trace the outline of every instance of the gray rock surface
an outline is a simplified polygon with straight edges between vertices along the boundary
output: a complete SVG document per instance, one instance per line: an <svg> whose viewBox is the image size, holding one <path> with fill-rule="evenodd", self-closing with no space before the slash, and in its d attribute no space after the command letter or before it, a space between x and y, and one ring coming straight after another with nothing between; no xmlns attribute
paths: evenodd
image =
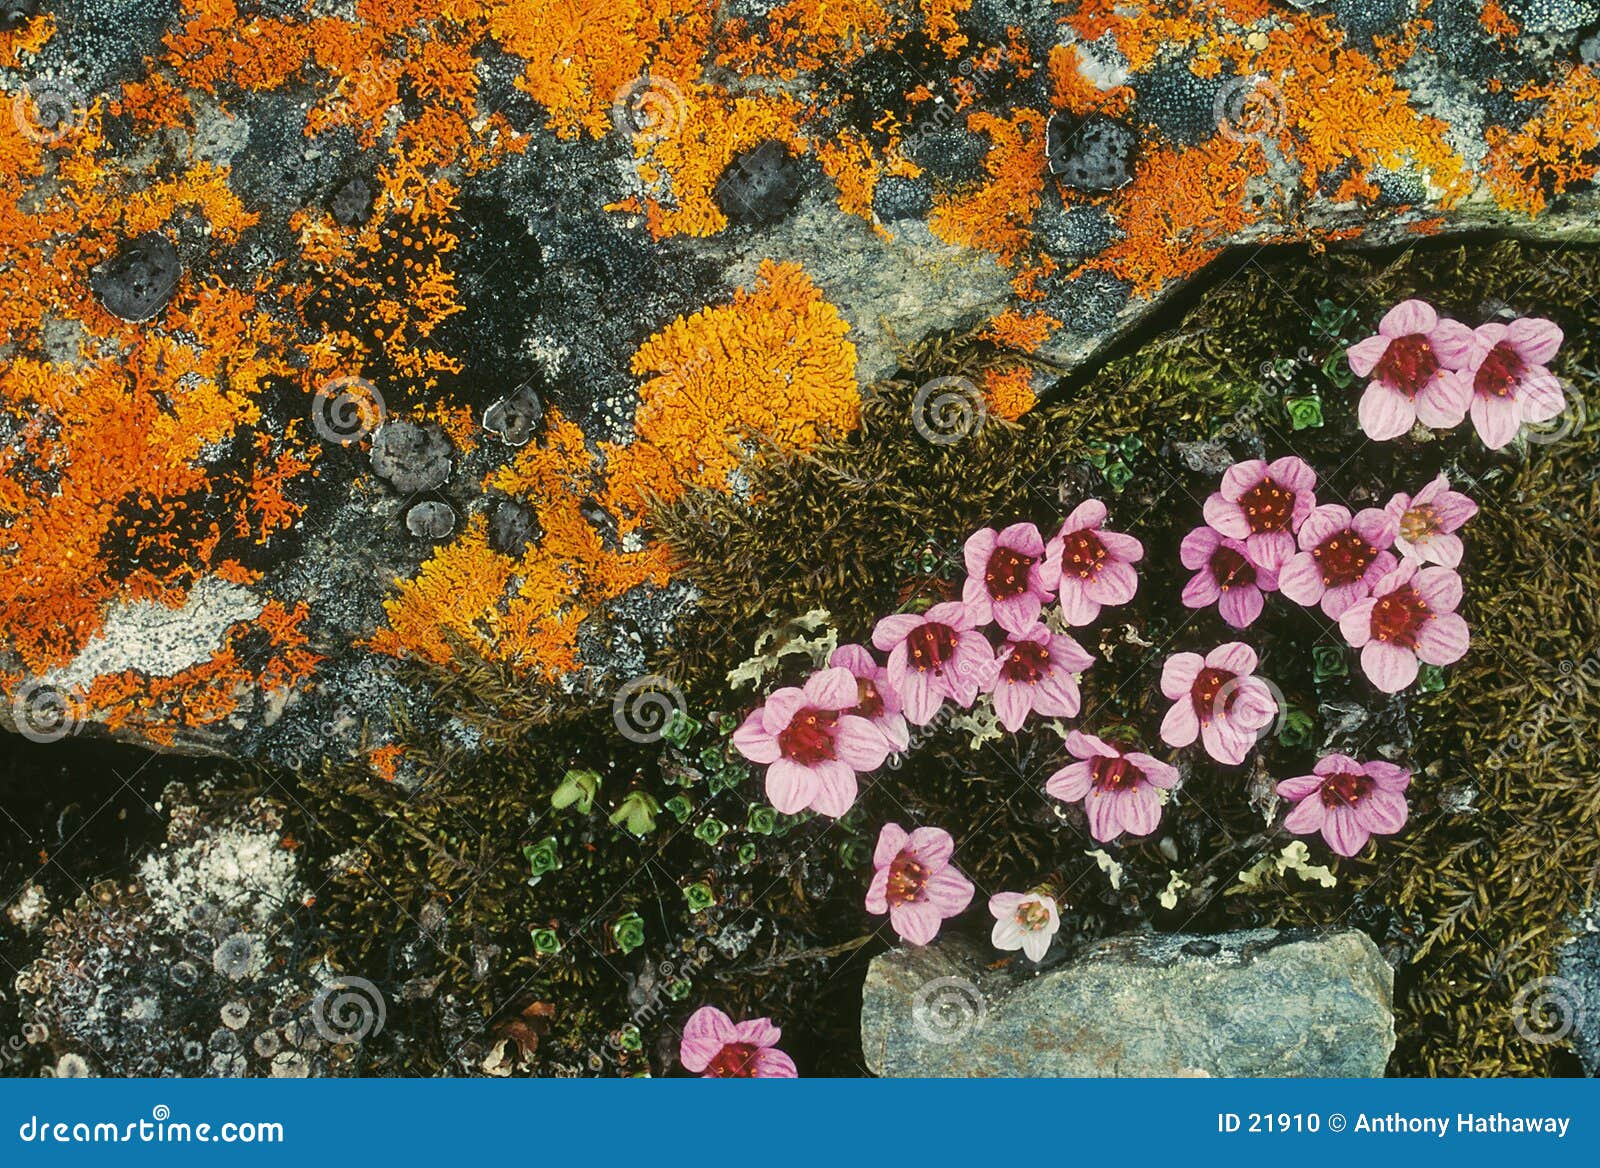
<svg viewBox="0 0 1600 1168"><path fill-rule="evenodd" d="M873 959L864 987L861 1040L869 1068L885 1077L1154 1077L1165 1076L1381 1077L1394 1043L1392 972L1369 937L1354 930L1323 934L1262 929L1209 936L1140 934L1098 941L1068 962L1031 977L1020 972L1026 964L990 971L993 954L961 941L893 951Z"/></svg>
<svg viewBox="0 0 1600 1168"><path fill-rule="evenodd" d="M1539 1029L1556 1040L1569 1040L1589 1075L1600 1075L1600 906L1574 921L1574 935L1559 952L1557 975L1534 993L1541 1002L1529 1000L1526 1004L1544 1014Z"/></svg>

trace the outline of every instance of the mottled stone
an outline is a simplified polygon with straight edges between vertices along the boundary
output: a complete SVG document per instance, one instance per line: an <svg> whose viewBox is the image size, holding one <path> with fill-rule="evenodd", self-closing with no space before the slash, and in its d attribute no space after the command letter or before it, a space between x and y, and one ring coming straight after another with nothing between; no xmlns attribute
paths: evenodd
<svg viewBox="0 0 1600 1168"><path fill-rule="evenodd" d="M91 280L92 287L108 312L130 323L142 323L155 318L170 301L182 275L182 266L174 245L160 232L148 232L121 244L114 255L96 269Z"/></svg>
<svg viewBox="0 0 1600 1168"><path fill-rule="evenodd" d="M1600 906L1574 921L1574 934L1559 951L1556 976L1543 985L1528 991L1523 1004L1533 1017L1534 1032L1553 1041L1569 1041L1589 1075L1600 1075Z"/></svg>
<svg viewBox="0 0 1600 1168"><path fill-rule="evenodd" d="M804 190L804 168L781 142L767 141L737 155L729 164L716 184L714 195L718 206L733 224L760 225L778 221L792 211Z"/></svg>
<svg viewBox="0 0 1600 1168"><path fill-rule="evenodd" d="M1132 181L1139 136L1132 126L1104 115L1095 114L1080 118L1064 111L1051 118L1047 128L1047 153L1050 169L1065 186L1077 191L1096 194L1116 191Z"/></svg>
<svg viewBox="0 0 1600 1168"><path fill-rule="evenodd" d="M879 1075L897 1077L1113 1076L1365 1077L1382 1075L1394 1042L1391 971L1368 936L1354 931L1320 934L1262 929L1209 936L1138 934L1098 941L1066 963L1030 977L1025 961L997 971L987 968L994 954L961 940L915 949L899 949L873 959L863 991L862 1042L868 1066Z"/></svg>

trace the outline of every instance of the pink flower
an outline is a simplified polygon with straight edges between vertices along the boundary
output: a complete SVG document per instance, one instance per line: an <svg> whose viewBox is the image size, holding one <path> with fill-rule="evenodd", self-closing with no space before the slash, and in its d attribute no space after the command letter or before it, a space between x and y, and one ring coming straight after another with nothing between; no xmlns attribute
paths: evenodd
<svg viewBox="0 0 1600 1168"><path fill-rule="evenodd" d="M1021 950L1033 963L1042 960L1060 926L1058 906L1054 898L1039 892L1022 893L1002 892L990 897L988 904L989 911L996 919L991 936L993 946L1002 951Z"/></svg>
<svg viewBox="0 0 1600 1168"><path fill-rule="evenodd" d="M1441 474L1413 497L1398 492L1386 506L1387 513L1397 521L1398 529L1395 545L1404 559L1420 563L1429 562L1455 569L1461 561L1463 549L1461 538L1453 534L1478 512L1477 504L1464 494L1450 490L1445 474Z"/></svg>
<svg viewBox="0 0 1600 1168"><path fill-rule="evenodd" d="M1361 649L1361 667L1376 687L1385 692L1398 692L1411 684L1419 672L1419 661L1442 667L1459 660L1469 648L1470 636L1466 623L1455 610L1462 599L1462 581L1455 571L1441 567L1420 568L1407 561L1386 576L1375 587L1373 597L1356 603L1340 617L1341 632L1351 646Z"/></svg>
<svg viewBox="0 0 1600 1168"><path fill-rule="evenodd" d="M864 901L867 911L878 916L887 912L894 930L904 941L921 946L930 942L938 934L942 920L957 915L968 907L975 891L970 881L951 865L954 843L950 833L938 828L918 828L909 834L896 823L886 823L881 830L873 858L875 872Z"/></svg>
<svg viewBox="0 0 1600 1168"><path fill-rule="evenodd" d="M787 815L809 807L834 818L845 814L854 803L858 789L857 772L870 771L883 763L890 749L885 737L868 719L849 712L859 704L856 679L848 668L828 668L813 675L802 687L779 688L739 726L732 738L735 747L751 762L767 765L766 790L773 807Z"/></svg>
<svg viewBox="0 0 1600 1168"><path fill-rule="evenodd" d="M1315 472L1299 457L1288 456L1269 463L1256 459L1238 462L1223 474L1220 491L1209 496L1204 505L1205 521L1222 536L1244 542L1246 559L1259 571L1263 568L1276 572L1295 550L1294 535L1315 506Z"/></svg>
<svg viewBox="0 0 1600 1168"><path fill-rule="evenodd" d="M1264 592L1278 588L1278 573L1271 568L1259 568L1248 560L1245 542L1223 536L1209 526L1201 526L1189 531L1180 545L1180 560L1187 569L1198 569L1183 589L1181 600L1189 608L1202 608L1216 601L1221 618L1236 629L1246 627L1260 615L1264 606Z"/></svg>
<svg viewBox="0 0 1600 1168"><path fill-rule="evenodd" d="M857 703L849 712L870 721L885 738L891 752L906 750L909 746L909 733L898 695L888 681L887 671L864 646L854 644L836 646L829 658L829 666L847 668L856 679Z"/></svg>
<svg viewBox="0 0 1600 1168"><path fill-rule="evenodd" d="M1092 836L1099 842L1109 841L1125 830L1132 835L1148 835L1158 827L1163 803L1157 789L1173 789L1179 777L1175 768L1143 752L1126 752L1098 737L1073 730L1065 739L1066 748L1078 761L1061 768L1046 780L1046 793L1065 802L1083 801Z"/></svg>
<svg viewBox="0 0 1600 1168"><path fill-rule="evenodd" d="M979 625L994 621L1010 634L1022 633L1039 619L1043 604L1054 597L1060 574L1059 548L1052 542L1051 549L1058 553L1053 558L1047 555L1047 547L1035 524L1018 522L998 532L985 526L972 534L963 546L967 576L962 598L971 608Z"/></svg>
<svg viewBox="0 0 1600 1168"><path fill-rule="evenodd" d="M1059 592L1062 616L1069 625L1080 626L1092 623L1098 616L1102 606L1126 604L1137 592L1138 576L1131 565L1143 557L1143 545L1132 536L1102 529L1108 511L1100 500L1090 499L1074 508L1051 543L1048 553L1060 566Z"/></svg>
<svg viewBox="0 0 1600 1168"><path fill-rule="evenodd" d="M1464 394L1470 394L1470 414L1475 428L1488 449L1499 449L1511 442L1523 422L1543 422L1560 414L1567 404L1559 381L1547 366L1563 342L1563 332L1555 323L1541 318L1518 318L1506 324L1491 322L1474 329L1471 355L1457 376Z"/></svg>
<svg viewBox="0 0 1600 1168"><path fill-rule="evenodd" d="M1364 432L1375 441L1389 440L1407 434L1417 420L1432 428L1451 428L1461 423L1469 404L1470 386L1454 374L1468 361L1473 341L1473 331L1457 321L1440 318L1436 310L1424 301L1412 299L1396 304L1381 320L1378 334L1359 341L1347 350L1347 360L1356 376L1372 378L1359 403L1358 416Z"/></svg>
<svg viewBox="0 0 1600 1168"><path fill-rule="evenodd" d="M1159 686L1163 695L1174 702L1164 718L1160 730L1161 738L1172 747L1186 747L1199 737L1206 752L1217 761L1234 765L1241 764L1263 729L1273 721L1279 709L1275 696L1263 680L1253 675L1258 662L1255 652L1242 642L1230 642L1213 649L1205 658L1193 652L1177 653L1165 661Z"/></svg>
<svg viewBox="0 0 1600 1168"><path fill-rule="evenodd" d="M704 1077L797 1078L797 1070L790 1056L775 1047L782 1033L767 1017L735 1023L721 1010L708 1005L700 1007L686 1022L680 1045L680 1061L686 1070Z"/></svg>
<svg viewBox="0 0 1600 1168"><path fill-rule="evenodd" d="M985 636L978 629L978 614L965 602L947 602L931 606L924 614L895 614L880 619L873 632L873 644L889 654L886 674L906 716L914 724L927 725L947 697L964 708L972 705L979 691L991 683L995 666L993 650Z"/></svg>
<svg viewBox="0 0 1600 1168"><path fill-rule="evenodd" d="M1276 785L1277 794L1296 803L1285 819L1284 828L1295 835L1308 835L1320 830L1328 845L1341 856L1350 857L1358 853L1372 835L1393 835L1401 830L1409 816L1405 794L1412 772L1388 762L1376 761L1362 764L1343 754L1329 754L1316 763L1313 774L1288 779Z"/></svg>
<svg viewBox="0 0 1600 1168"><path fill-rule="evenodd" d="M1371 595L1374 585L1397 566L1397 558L1388 551L1395 539L1398 521L1383 510L1367 508L1352 516L1348 508L1338 504L1327 504L1316 507L1297 533L1300 551L1289 559L1278 576L1283 595L1304 606L1319 605L1326 616L1336 620L1357 601Z"/></svg>
<svg viewBox="0 0 1600 1168"><path fill-rule="evenodd" d="M1043 623L1035 623L1030 629L1009 639L999 652L998 667L991 690L995 710L1002 725L1010 732L1017 732L1032 712L1047 717L1072 717L1080 709L1081 697L1076 675L1089 668L1095 660L1072 637L1052 633Z"/></svg>

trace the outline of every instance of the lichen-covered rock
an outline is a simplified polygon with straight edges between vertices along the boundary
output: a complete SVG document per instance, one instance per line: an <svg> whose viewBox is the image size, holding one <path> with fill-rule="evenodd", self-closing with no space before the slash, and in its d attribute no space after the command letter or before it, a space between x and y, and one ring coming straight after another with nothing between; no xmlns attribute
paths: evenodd
<svg viewBox="0 0 1600 1168"><path fill-rule="evenodd" d="M1150 0L1111 6L979 0L933 18L908 0L868 0L850 37L802 0L793 5L620 0L613 16L551 42L550 0L519 6L461 0L447 25L424 28L381 6L246 5L233 25L171 0L79 0L70 22L10 0L0 32L9 167L0 201L6 295L0 305L0 420L7 540L0 568L0 725L24 725L36 705L68 708L71 724L159 746L303 762L356 675L404 661L448 671L481 659L558 693L613 688L661 645L690 594L649 532L651 507L697 488L737 495L762 450L804 451L859 426L862 400L920 343L972 334L1014 363L976 388L988 413L1014 418L1236 244L1401 244L1451 231L1503 230L1554 239L1599 238L1600 80L1584 37L1596 19L1594 0L1433 0L1423 20L1411 0L1227 7ZM240 616L173 673L162 643L98 652L124 609L158 602L175 611L222 587ZM434 684L385 673L387 697L360 732L377 774L395 774L395 706L424 721L434 714ZM405 518L421 491L457 518L447 535L414 539ZM638 643L608 626L649 614ZM273 44L269 57L237 57L239 40Z"/></svg>
<svg viewBox="0 0 1600 1168"><path fill-rule="evenodd" d="M1110 938L1036 975L1018 967L991 972L990 955L958 941L893 951L873 959L863 992L862 1042L869 1069L882 1076L1175 1076L1350 1077L1382 1075L1394 1042L1391 971L1370 939L1354 930L1323 935L1258 930L1209 936L1147 934Z"/></svg>
<svg viewBox="0 0 1600 1168"><path fill-rule="evenodd" d="M1536 1040L1570 1044L1590 1076L1600 1075L1600 909L1593 909L1574 920L1572 937L1559 949L1556 975L1542 984L1521 989L1517 1001L1521 1007L1517 1025Z"/></svg>

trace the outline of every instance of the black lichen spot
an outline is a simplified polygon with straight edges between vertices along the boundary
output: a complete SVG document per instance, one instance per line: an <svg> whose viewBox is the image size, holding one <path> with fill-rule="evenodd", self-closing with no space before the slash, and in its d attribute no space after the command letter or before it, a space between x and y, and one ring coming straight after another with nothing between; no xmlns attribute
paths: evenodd
<svg viewBox="0 0 1600 1168"><path fill-rule="evenodd" d="M1096 255L1113 240L1114 230L1110 216L1101 207L1076 203L1065 207L1049 204L1040 208L1034 219L1035 243L1052 257L1077 262Z"/></svg>
<svg viewBox="0 0 1600 1168"><path fill-rule="evenodd" d="M91 286L107 311L129 323L144 323L156 317L170 302L182 275L182 267L175 246L160 232L149 232L121 244L114 255L94 270L91 276Z"/></svg>
<svg viewBox="0 0 1600 1168"><path fill-rule="evenodd" d="M1200 957L1213 957L1221 951L1221 947L1218 942L1205 939L1198 939L1185 943L1181 948L1181 952L1186 955Z"/></svg>
<svg viewBox="0 0 1600 1168"><path fill-rule="evenodd" d="M1186 145L1198 145L1216 132L1218 125L1218 98L1229 78L1223 73L1210 78L1197 76L1185 61L1165 61L1131 80L1136 93L1135 112L1138 119L1151 125L1172 141Z"/></svg>
<svg viewBox="0 0 1600 1168"><path fill-rule="evenodd" d="M1047 302L1050 312L1063 322L1064 327L1071 331L1084 334L1096 334L1108 328L1131 296L1131 284L1107 272L1089 271L1062 282L1061 287L1048 293Z"/></svg>
<svg viewBox="0 0 1600 1168"><path fill-rule="evenodd" d="M1098 113L1080 117L1065 110L1054 115L1047 125L1046 146L1050 169L1066 187L1083 193L1102 194L1118 190L1131 182L1138 144L1138 133L1128 124Z"/></svg>
<svg viewBox="0 0 1600 1168"><path fill-rule="evenodd" d="M19 29L28 23L39 11L39 0L0 0L0 30L11 31Z"/></svg>
<svg viewBox="0 0 1600 1168"><path fill-rule="evenodd" d="M768 140L734 157L715 184L714 197L719 207L732 224L754 226L775 223L787 215L799 201L804 180L804 170L800 163L780 141Z"/></svg>
<svg viewBox="0 0 1600 1168"><path fill-rule="evenodd" d="M912 125L901 145L901 152L937 183L956 184L977 181L982 177L984 160L988 150L988 143L985 137L948 124L938 118L944 107L940 107L930 117Z"/></svg>
<svg viewBox="0 0 1600 1168"><path fill-rule="evenodd" d="M531 386L523 386L514 392L491 403L484 412L482 423L484 428L512 447L523 447L537 434L544 415L543 407L538 394Z"/></svg>
<svg viewBox="0 0 1600 1168"><path fill-rule="evenodd" d="M510 498L497 498L491 502L488 519L488 545L494 552L515 558L521 557L542 534L537 514L533 508L518 500Z"/></svg>
<svg viewBox="0 0 1600 1168"><path fill-rule="evenodd" d="M417 538L435 541L446 539L455 530L456 518L453 509L446 503L435 500L425 500L412 506L406 513L405 522L408 531Z"/></svg>
<svg viewBox="0 0 1600 1168"><path fill-rule="evenodd" d="M438 425L432 422L419 424L406 421L389 422L377 431L372 442L371 459L374 472L403 494L438 488L444 484L451 471L450 442Z"/></svg>
<svg viewBox="0 0 1600 1168"><path fill-rule="evenodd" d="M357 226L366 222L374 206L376 190L371 181L364 176L357 175L348 179L335 190L329 200L328 209L338 223L347 227Z"/></svg>
<svg viewBox="0 0 1600 1168"><path fill-rule="evenodd" d="M924 180L891 175L880 179L874 188L872 205L874 213L882 222L924 217L932 208L932 194Z"/></svg>
<svg viewBox="0 0 1600 1168"><path fill-rule="evenodd" d="M1427 189L1424 180L1417 174L1405 171L1375 170L1370 177L1379 190L1377 205L1384 206L1422 205L1427 199Z"/></svg>

